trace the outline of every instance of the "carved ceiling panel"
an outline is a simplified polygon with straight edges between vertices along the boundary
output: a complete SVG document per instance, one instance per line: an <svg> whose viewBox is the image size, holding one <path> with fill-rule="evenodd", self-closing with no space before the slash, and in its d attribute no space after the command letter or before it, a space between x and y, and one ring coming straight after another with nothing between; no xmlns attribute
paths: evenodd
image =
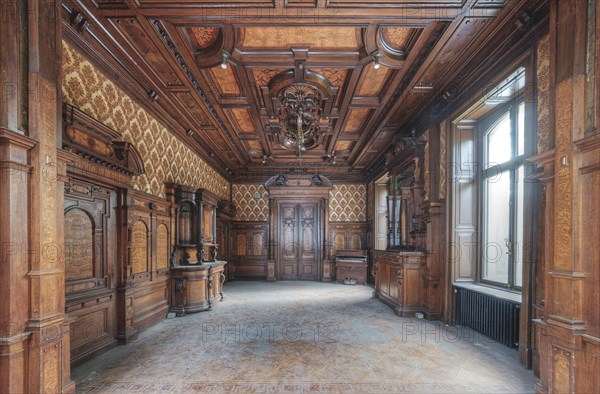
<svg viewBox="0 0 600 394"><path fill-rule="evenodd" d="M363 73L360 80L359 87L356 94L358 96L378 96L385 84L386 78L390 72L389 67L381 66L378 70L373 67L366 67L363 71Z"/></svg>
<svg viewBox="0 0 600 394"><path fill-rule="evenodd" d="M209 69L210 76L212 81L216 86L220 96L238 96L241 94L241 90L235 77L234 72L232 66L225 69L219 66L217 66Z"/></svg>
<svg viewBox="0 0 600 394"><path fill-rule="evenodd" d="M275 171L322 171L334 179L365 180L371 167L380 166L394 133L407 133L432 103L441 101L448 90L470 76L464 62L487 59L507 35L515 34L514 22L525 12L537 12L544 0L521 1L507 6L506 0L423 0L390 0L376 5L362 0L289 0L277 2L268 0L223 0L217 3L198 0L139 0L135 1L93 0L82 9L80 0L63 0L64 33L109 73L110 77L225 177L234 180L239 173L252 180L263 180ZM285 104L281 92L291 86L303 86L315 94L313 110L316 134L310 146L300 154L286 145L284 114L295 111ZM83 28L76 21L94 21Z"/></svg>
<svg viewBox="0 0 600 394"><path fill-rule="evenodd" d="M252 117L248 109L242 108L233 108L229 110L236 122L239 130L243 133L255 133L255 128L252 119Z"/></svg>
<svg viewBox="0 0 600 394"><path fill-rule="evenodd" d="M363 124L368 117L371 111L370 109L362 108L358 108L356 109L351 109L347 116L347 120L343 129L343 133L355 133L360 131Z"/></svg>
<svg viewBox="0 0 600 394"><path fill-rule="evenodd" d="M305 48L313 50L320 49L351 50L358 50L360 45L358 38L358 32L356 27L302 26L262 26L258 27L248 27L240 29L240 48L247 50L258 48L264 50L287 48Z"/></svg>
<svg viewBox="0 0 600 394"><path fill-rule="evenodd" d="M201 26L199 27L194 27L190 28L190 35L193 37L196 48L200 50L208 48L213 45L217 41L220 30L218 27L210 26Z"/></svg>
<svg viewBox="0 0 600 394"><path fill-rule="evenodd" d="M380 28L380 40L385 52L390 52L390 56L397 56L402 59L405 59L407 55L422 31L422 29L402 26L391 26L387 27Z"/></svg>

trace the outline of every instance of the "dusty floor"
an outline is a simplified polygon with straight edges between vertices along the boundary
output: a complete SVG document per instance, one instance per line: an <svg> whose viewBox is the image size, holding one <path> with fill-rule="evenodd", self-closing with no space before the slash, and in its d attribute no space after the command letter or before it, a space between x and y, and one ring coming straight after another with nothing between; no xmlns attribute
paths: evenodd
<svg viewBox="0 0 600 394"><path fill-rule="evenodd" d="M442 324L398 317L386 306L372 297L371 287L307 282L232 282L225 285L225 299L212 310L165 321L143 332L135 343L117 347L72 371L79 392L145 392L262 393L459 393L501 393L533 392L536 379L531 372L520 367L517 352L485 338L465 328L447 327Z"/></svg>

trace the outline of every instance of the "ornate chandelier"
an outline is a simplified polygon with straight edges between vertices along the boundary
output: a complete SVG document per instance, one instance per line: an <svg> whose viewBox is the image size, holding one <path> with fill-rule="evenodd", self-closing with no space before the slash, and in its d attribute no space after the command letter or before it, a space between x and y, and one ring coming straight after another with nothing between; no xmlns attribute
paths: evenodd
<svg viewBox="0 0 600 394"><path fill-rule="evenodd" d="M280 108L279 119L282 129L283 144L287 147L296 150L298 158L302 155L302 152L316 144L316 139L320 130L319 125L321 113L321 101L320 92L314 87L310 85L301 83L297 83L282 90L279 96Z"/></svg>

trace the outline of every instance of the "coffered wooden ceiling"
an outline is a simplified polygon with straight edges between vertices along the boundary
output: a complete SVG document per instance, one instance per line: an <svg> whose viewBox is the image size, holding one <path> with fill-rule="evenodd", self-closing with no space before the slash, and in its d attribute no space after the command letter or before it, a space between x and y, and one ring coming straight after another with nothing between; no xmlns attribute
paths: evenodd
<svg viewBox="0 0 600 394"><path fill-rule="evenodd" d="M354 0L199 1L135 0L64 0L63 17L65 36L89 54L95 63L175 131L196 151L231 180L259 180L278 172L299 171L319 171L339 180L364 180L371 168L379 163L395 132L405 133L412 128L418 114L430 105L455 94L460 83L476 77L484 67L490 67L490 54L506 45L506 38L526 25L538 2L523 0L448 0L371 2ZM274 79L287 73L297 79L313 78L322 81L330 96L330 111L323 128L323 139L298 159L294 150L285 149L269 126L274 123L270 89ZM226 70L220 66L223 52L230 54ZM381 66L374 69L374 56L377 52Z"/></svg>

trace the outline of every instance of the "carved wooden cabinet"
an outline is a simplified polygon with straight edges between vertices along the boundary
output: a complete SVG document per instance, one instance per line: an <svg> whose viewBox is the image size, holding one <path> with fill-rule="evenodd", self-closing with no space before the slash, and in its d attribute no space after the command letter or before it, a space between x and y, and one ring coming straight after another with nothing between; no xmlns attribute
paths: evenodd
<svg viewBox="0 0 600 394"><path fill-rule="evenodd" d="M199 266L179 266L171 268L171 294L172 304L170 310L178 316L182 316L188 313L203 311L211 309L216 299L223 300L223 290L225 261L216 261L214 262L204 263Z"/></svg>
<svg viewBox="0 0 600 394"><path fill-rule="evenodd" d="M373 251L373 275L375 279L375 296L392 308L398 316L413 316L418 312L423 312L425 296L423 275L425 271L426 255L427 214L423 209L424 183L424 142L416 138L412 136L407 138L397 135L386 155L386 164L389 171L387 219L388 217L387 251Z"/></svg>
<svg viewBox="0 0 600 394"><path fill-rule="evenodd" d="M415 251L373 251L373 257L374 263L373 274L375 278L375 296L392 308L397 315L402 316L413 316L422 310L422 290L421 269L425 261L425 256L423 252Z"/></svg>
<svg viewBox="0 0 600 394"><path fill-rule="evenodd" d="M224 299L222 289L225 277L224 270L226 261L217 260L218 247L216 229L217 210L219 199L215 195L204 189L198 189L176 184L166 184L166 194L174 212L174 232L170 271L171 283L170 299L171 303L170 310L180 316L190 313L211 309L216 298Z"/></svg>

